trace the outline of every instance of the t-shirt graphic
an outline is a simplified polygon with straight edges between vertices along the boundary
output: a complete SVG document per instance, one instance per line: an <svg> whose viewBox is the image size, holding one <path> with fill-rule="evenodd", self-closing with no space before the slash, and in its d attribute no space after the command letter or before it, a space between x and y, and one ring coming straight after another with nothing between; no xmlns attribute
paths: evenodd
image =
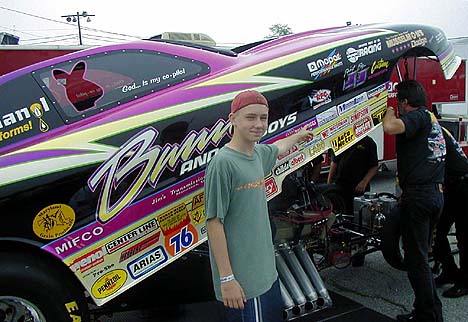
<svg viewBox="0 0 468 322"><path fill-rule="evenodd" d="M428 111L429 115L430 114L432 126L430 133L428 137L428 149L433 153L430 155L428 157L429 160L439 160L446 155L446 147L444 138L441 127L438 122L434 114Z"/></svg>

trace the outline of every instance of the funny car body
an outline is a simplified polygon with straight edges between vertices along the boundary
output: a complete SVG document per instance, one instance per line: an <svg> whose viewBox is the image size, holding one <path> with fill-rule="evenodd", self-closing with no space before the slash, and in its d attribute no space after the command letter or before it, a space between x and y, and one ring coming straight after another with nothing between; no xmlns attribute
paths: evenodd
<svg viewBox="0 0 468 322"><path fill-rule="evenodd" d="M282 193L284 178L302 169L314 158L331 148L337 155L379 126L386 107L391 72L399 60L414 56L430 56L438 60L446 77L450 79L460 62L441 29L420 25L368 25L333 28L295 34L229 50L217 49L168 41L142 41L88 49L38 63L0 77L0 292L0 321L85 321L89 319L88 302L101 307L146 279L177 267L177 277L172 282L183 279L185 291L197 294L199 286L191 288L190 281L196 281L198 273L189 265L176 265L191 256L207 239L204 211L204 171L208 162L230 136L229 109L233 97L242 90L255 89L263 93L270 101L269 126L261 141L267 144L289 135L305 125L314 131L314 140L297 145L286 154L280 156L271 174L264 179L268 199L273 200ZM314 226L300 234L286 233L275 239L278 246L299 238L306 245L313 245L313 230L327 221L322 211L320 220L303 220L299 225ZM276 219L284 219L280 231L298 224L287 208ZM168 295L162 289L150 295L155 302ZM311 204L293 205L296 215Z"/></svg>

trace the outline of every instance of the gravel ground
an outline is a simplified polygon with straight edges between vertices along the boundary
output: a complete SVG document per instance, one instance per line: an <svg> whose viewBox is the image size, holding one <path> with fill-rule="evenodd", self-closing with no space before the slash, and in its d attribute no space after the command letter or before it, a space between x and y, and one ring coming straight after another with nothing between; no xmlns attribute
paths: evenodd
<svg viewBox="0 0 468 322"><path fill-rule="evenodd" d="M380 252L376 252L367 256L363 267L349 267L345 269L339 269L331 268L321 271L321 275L326 284L329 289L360 303L365 306L392 318L401 313L408 313L412 308L414 296L405 272L398 271L386 263ZM447 286L438 290L443 306L444 322L468 322L468 296L455 299L448 299L441 296L442 292L450 286ZM395 172L391 170L387 172L380 172L374 180L372 184L372 191L381 192L395 192L394 182ZM455 255L457 262L459 255Z"/></svg>

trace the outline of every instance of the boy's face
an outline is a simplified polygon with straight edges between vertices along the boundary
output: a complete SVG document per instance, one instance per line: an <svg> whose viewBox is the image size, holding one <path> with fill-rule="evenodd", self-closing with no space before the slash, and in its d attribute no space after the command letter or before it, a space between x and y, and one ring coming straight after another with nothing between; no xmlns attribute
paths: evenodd
<svg viewBox="0 0 468 322"><path fill-rule="evenodd" d="M229 117L232 124L234 128L234 135L239 135L244 141L251 142L258 142L265 132L267 128L268 124L268 109L265 105L259 104L251 104L239 110L235 113L231 113Z"/></svg>

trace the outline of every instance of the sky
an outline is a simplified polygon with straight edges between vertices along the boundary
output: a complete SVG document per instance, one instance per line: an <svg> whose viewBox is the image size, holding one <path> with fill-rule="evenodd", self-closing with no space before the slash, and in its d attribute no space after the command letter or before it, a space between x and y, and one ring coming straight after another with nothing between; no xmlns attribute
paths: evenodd
<svg viewBox="0 0 468 322"><path fill-rule="evenodd" d="M310 0L270 1L262 0L237 0L231 1L197 0L188 1L184 0L169 1L153 0L114 1L104 0L82 0L78 1L62 0L0 0L0 31L20 36L20 44L60 45L78 44L78 28L76 23L68 23L60 16L85 12L95 15L90 22L80 18L83 43L90 45L103 44L150 37L167 31L188 32L201 32L209 35L220 45L238 45L260 40L271 34L269 28L274 24L286 24L295 32L345 25L348 21L354 24L364 24L376 22L407 23L418 23L436 26L444 30L448 38L468 36L468 0L389 0L385 1L367 0L330 0L324 1Z"/></svg>

